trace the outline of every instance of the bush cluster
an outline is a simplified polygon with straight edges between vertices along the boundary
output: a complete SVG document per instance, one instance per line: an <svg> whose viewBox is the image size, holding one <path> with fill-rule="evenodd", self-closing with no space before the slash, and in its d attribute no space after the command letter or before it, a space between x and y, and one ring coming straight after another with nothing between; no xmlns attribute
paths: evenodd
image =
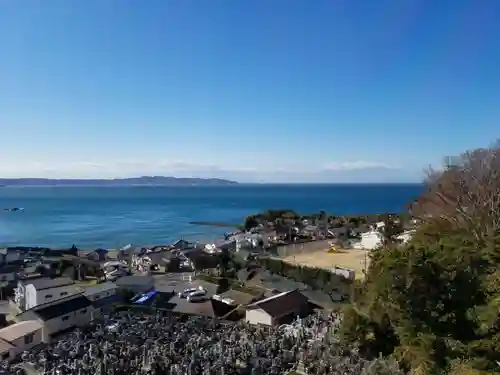
<svg viewBox="0 0 500 375"><path fill-rule="evenodd" d="M301 283L315 290L321 290L329 294L339 294L342 296L348 296L350 288L351 282L343 277L324 269L291 264L275 258L260 258L259 261L260 265L272 273Z"/></svg>
<svg viewBox="0 0 500 375"><path fill-rule="evenodd" d="M375 358L381 355L395 360L406 370L421 374L488 374L500 372L500 148L496 146L465 153L458 158L450 159L441 172L430 174L427 191L412 208L412 214L417 215L422 223L411 241L405 246L389 244L374 253L364 282L355 291L352 302L345 308L341 336L343 343L357 346L365 357Z"/></svg>

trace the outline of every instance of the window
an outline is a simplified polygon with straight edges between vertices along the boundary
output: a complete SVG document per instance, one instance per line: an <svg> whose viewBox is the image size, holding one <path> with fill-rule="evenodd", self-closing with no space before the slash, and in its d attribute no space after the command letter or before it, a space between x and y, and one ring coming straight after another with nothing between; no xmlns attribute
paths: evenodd
<svg viewBox="0 0 500 375"><path fill-rule="evenodd" d="M63 322L64 321L67 321L69 318L69 316L66 316L62 317Z"/></svg>
<svg viewBox="0 0 500 375"><path fill-rule="evenodd" d="M1 276L0 279L2 281L6 281L7 280L7 276Z"/></svg>
<svg viewBox="0 0 500 375"><path fill-rule="evenodd" d="M29 334L25 336L24 337L24 342L25 344L29 344L33 342L34 336L34 334Z"/></svg>
<svg viewBox="0 0 500 375"><path fill-rule="evenodd" d="M87 309L84 309L80 312L83 314L85 314L87 311Z"/></svg>
<svg viewBox="0 0 500 375"><path fill-rule="evenodd" d="M69 293L67 292L61 292L60 295L63 296L67 295Z"/></svg>
<svg viewBox="0 0 500 375"><path fill-rule="evenodd" d="M49 299L53 297L51 294L47 294L47 296L46 294L44 298L46 299Z"/></svg>

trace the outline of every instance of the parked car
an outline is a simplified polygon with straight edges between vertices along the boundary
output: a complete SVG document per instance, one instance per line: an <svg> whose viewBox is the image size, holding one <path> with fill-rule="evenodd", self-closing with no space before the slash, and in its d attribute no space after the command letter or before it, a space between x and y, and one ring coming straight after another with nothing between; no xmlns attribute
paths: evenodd
<svg viewBox="0 0 500 375"><path fill-rule="evenodd" d="M190 302L198 302L204 300L205 300L206 295L206 291L202 289L200 290L198 290L191 293L187 296L187 301Z"/></svg>
<svg viewBox="0 0 500 375"><path fill-rule="evenodd" d="M198 288L188 288L183 291L178 293L178 297L181 298L187 298L191 293L199 291L204 290L200 285Z"/></svg>

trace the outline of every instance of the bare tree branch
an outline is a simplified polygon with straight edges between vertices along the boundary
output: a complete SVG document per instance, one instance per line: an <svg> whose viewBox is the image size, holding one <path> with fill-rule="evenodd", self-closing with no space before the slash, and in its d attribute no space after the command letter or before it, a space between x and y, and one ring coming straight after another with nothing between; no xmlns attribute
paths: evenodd
<svg viewBox="0 0 500 375"><path fill-rule="evenodd" d="M412 213L424 221L432 220L438 218L448 221L457 227L468 230L477 240L482 242L489 236L500 230L500 142L496 142L492 147L468 151L457 157L451 157L444 159L443 170L439 171L430 168L427 173L426 184L428 188L426 193L411 207Z"/></svg>

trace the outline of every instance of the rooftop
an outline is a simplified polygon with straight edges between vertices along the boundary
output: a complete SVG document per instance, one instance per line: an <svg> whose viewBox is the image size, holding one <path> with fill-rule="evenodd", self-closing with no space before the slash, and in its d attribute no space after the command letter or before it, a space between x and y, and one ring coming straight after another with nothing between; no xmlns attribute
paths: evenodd
<svg viewBox="0 0 500 375"><path fill-rule="evenodd" d="M133 286L144 287L150 285L154 285L154 279L150 276L138 276L133 275L129 276L126 276L122 277L116 281L116 285L119 287L128 287Z"/></svg>
<svg viewBox="0 0 500 375"><path fill-rule="evenodd" d="M228 298L235 301L236 304L240 305L245 305L251 302L251 301L254 297L255 296L235 290L230 290L221 294L222 299L223 298Z"/></svg>
<svg viewBox="0 0 500 375"><path fill-rule="evenodd" d="M91 302L93 307L97 309L97 308L101 308L121 301L121 297L117 294L113 294L113 295L105 297L106 298L101 298Z"/></svg>
<svg viewBox="0 0 500 375"><path fill-rule="evenodd" d="M8 342L4 340L0 339L0 354L3 354L14 348L14 346Z"/></svg>
<svg viewBox="0 0 500 375"><path fill-rule="evenodd" d="M36 290L41 290L72 285L74 284L74 281L69 278L65 277L51 278L43 277L38 278L34 278L25 280L25 284L32 284Z"/></svg>
<svg viewBox="0 0 500 375"><path fill-rule="evenodd" d="M22 270L22 265L16 264L8 264L6 265L0 266L0 274L5 274L14 273L18 272Z"/></svg>
<svg viewBox="0 0 500 375"><path fill-rule="evenodd" d="M0 330L0 339L10 342L34 332L42 328L42 324L38 321L32 320L27 321L19 322L1 329Z"/></svg>
<svg viewBox="0 0 500 375"><path fill-rule="evenodd" d="M85 288L85 292L83 293L86 295L91 295L115 289L118 287L112 282L108 281L100 284L98 284L91 286Z"/></svg>
<svg viewBox="0 0 500 375"><path fill-rule="evenodd" d="M53 319L67 314L87 307L91 305L91 301L86 297L81 295L77 297L71 296L66 299L62 299L53 304L49 305L42 305L33 309L36 313L41 318L45 321Z"/></svg>
<svg viewBox="0 0 500 375"><path fill-rule="evenodd" d="M256 302L248 306L249 309L255 309L255 308L264 310L265 312L274 317L278 317L282 316L287 313L295 307L303 305L307 302L307 298L298 291L296 290L292 290L275 295Z"/></svg>
<svg viewBox="0 0 500 375"><path fill-rule="evenodd" d="M8 301L2 300L4 301L0 301L0 315L8 315L11 313L11 309Z"/></svg>

